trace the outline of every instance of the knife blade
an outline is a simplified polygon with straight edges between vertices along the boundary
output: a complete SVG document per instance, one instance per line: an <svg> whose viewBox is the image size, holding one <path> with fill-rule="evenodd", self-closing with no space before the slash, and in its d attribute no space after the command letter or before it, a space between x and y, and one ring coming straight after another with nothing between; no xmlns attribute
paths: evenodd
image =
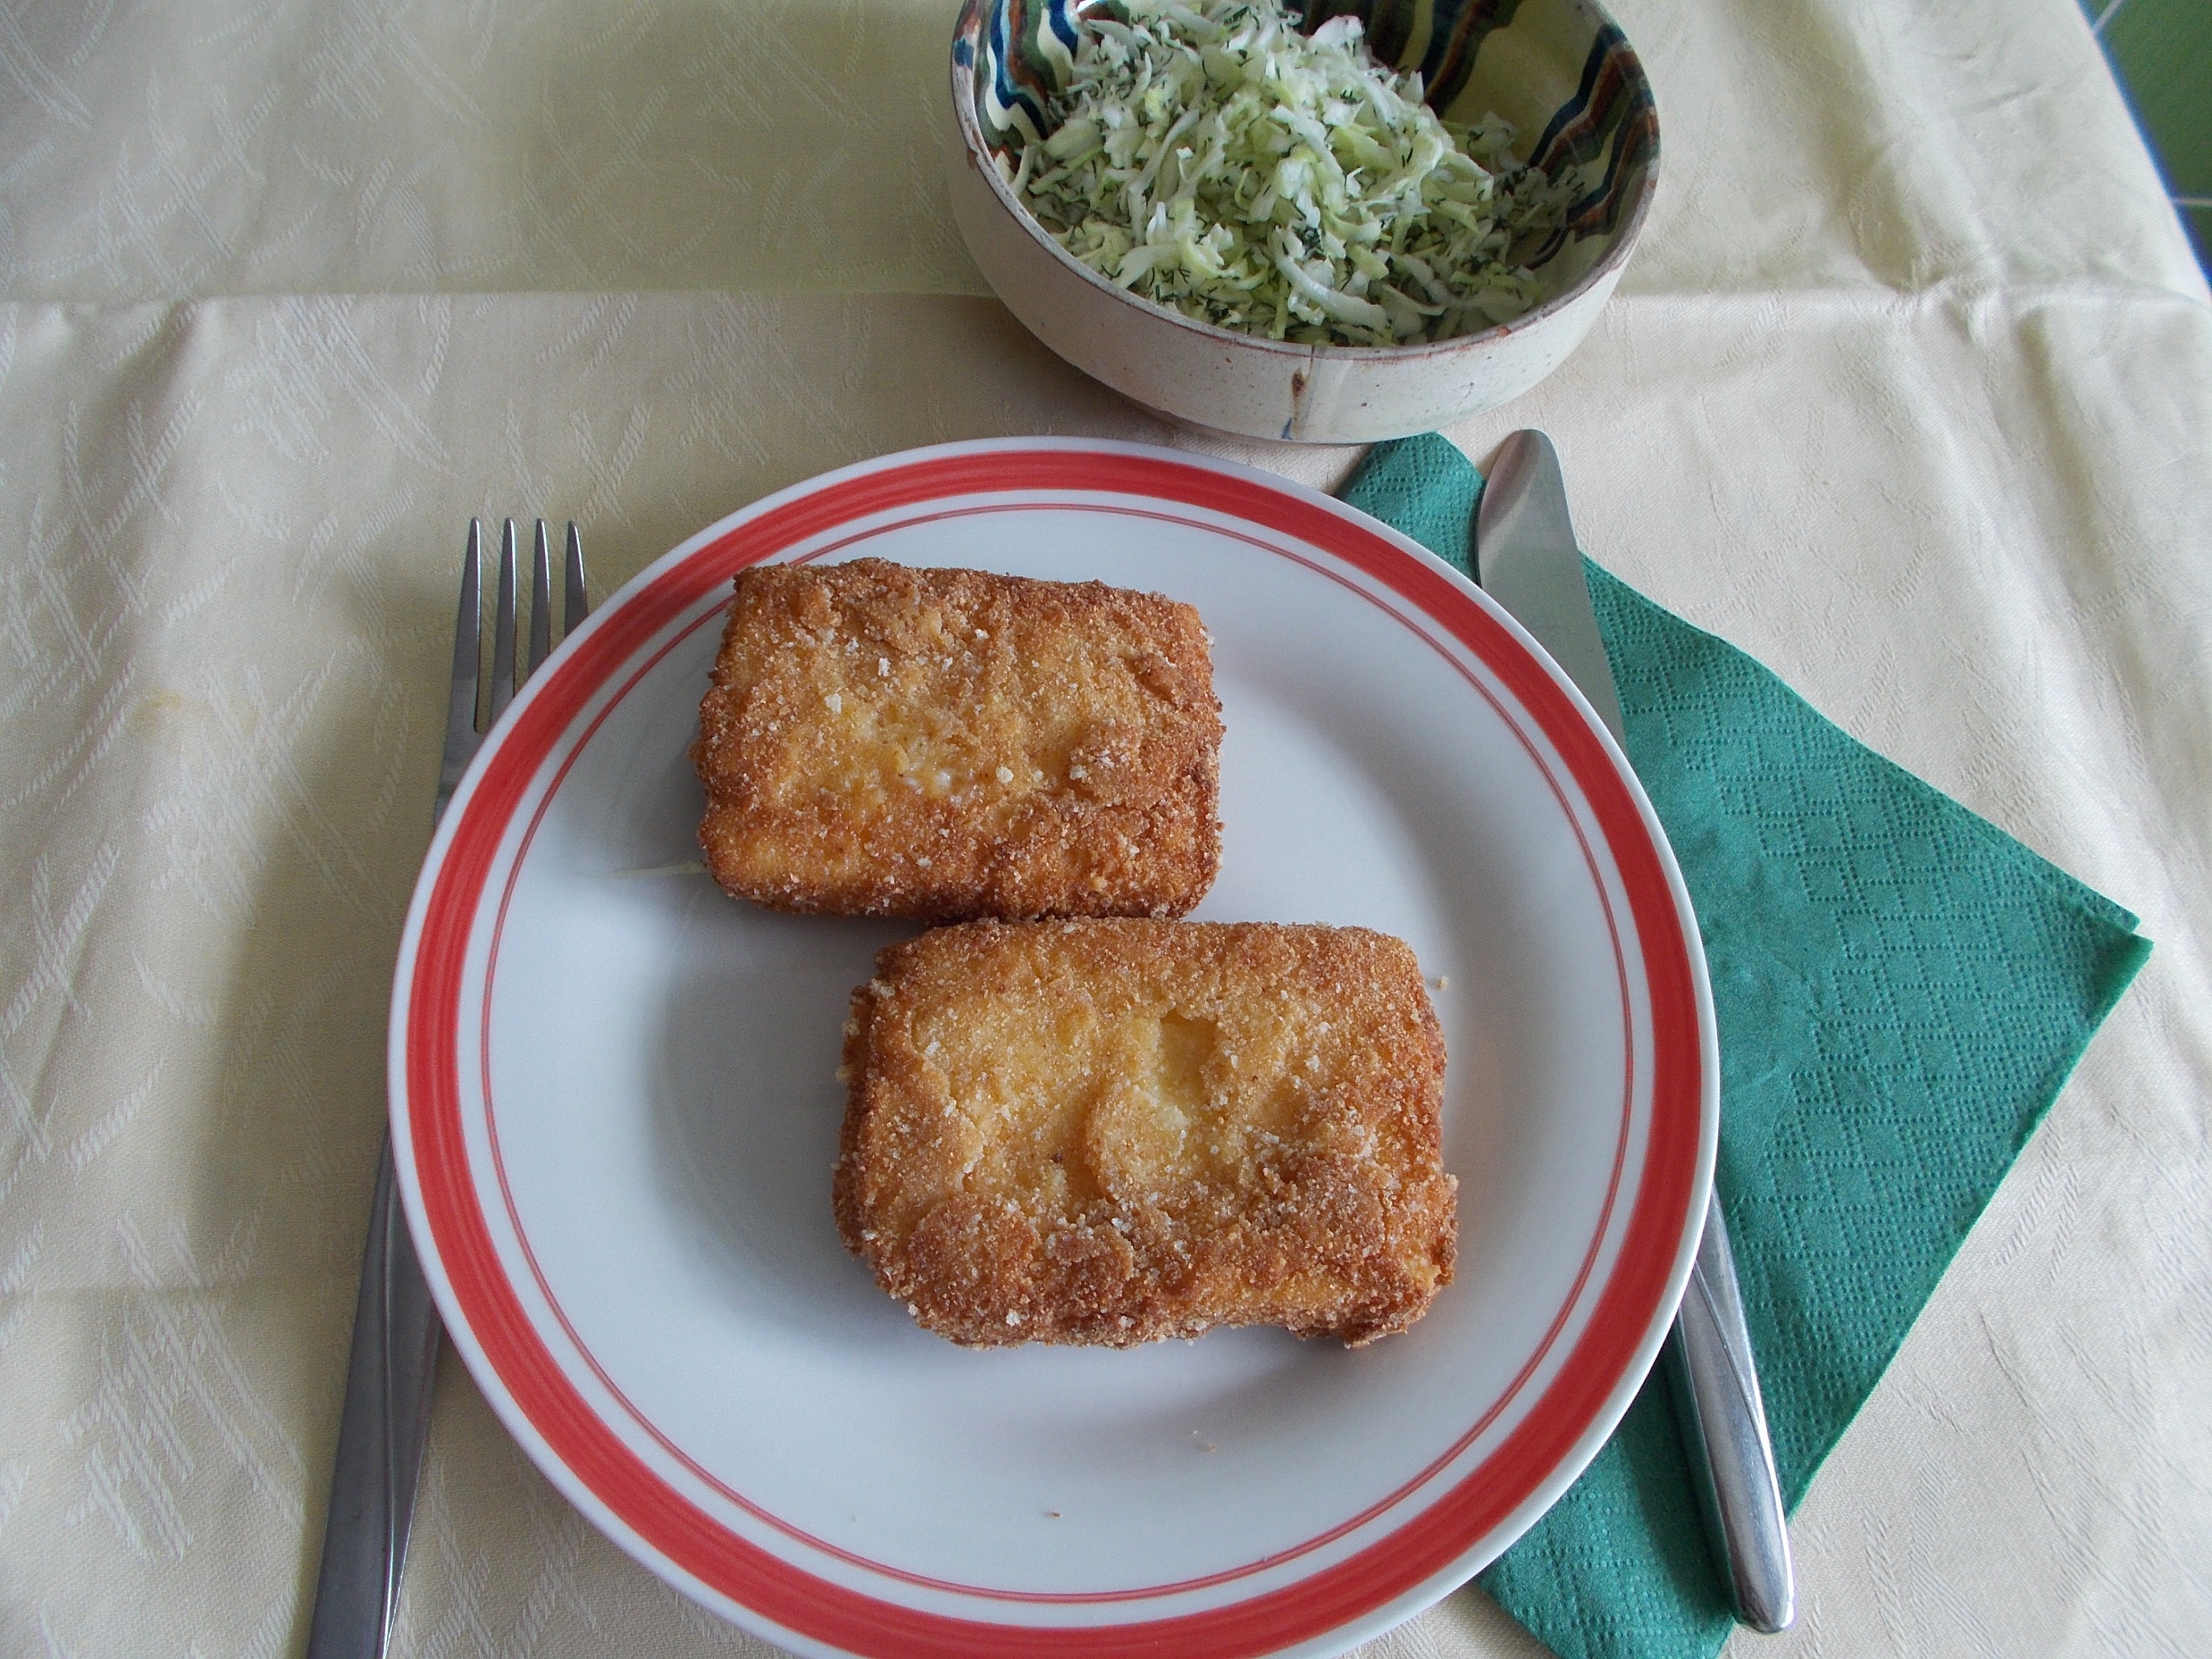
<svg viewBox="0 0 2212 1659"><path fill-rule="evenodd" d="M1741 1623L1769 1634L1787 1628L1794 1617L1794 1579L1783 1503L1730 1247L1716 1187L1710 1198L1696 1261L1667 1349L1669 1381L1715 1561ZM1480 584L1538 641L1575 684L1626 753L1625 729L1613 678L1591 603L1556 452L1544 433L1524 429L1510 435L1498 453L1477 507L1474 556Z"/></svg>

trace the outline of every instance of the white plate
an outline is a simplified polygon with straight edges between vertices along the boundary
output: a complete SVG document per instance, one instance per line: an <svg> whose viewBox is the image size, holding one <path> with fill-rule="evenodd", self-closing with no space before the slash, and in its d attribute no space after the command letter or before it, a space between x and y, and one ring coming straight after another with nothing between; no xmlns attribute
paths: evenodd
<svg viewBox="0 0 2212 1659"><path fill-rule="evenodd" d="M1428 1605L1502 1552L1595 1455L1653 1359L1690 1267L1716 1144L1717 1068L1709 996L1686 896L1648 803L1578 697L1485 597L1411 543L1335 501L1268 476L1164 450L1041 440L951 446L874 460L787 490L708 529L639 575L562 646L486 744L437 835L406 925L390 1034L393 1137L410 1219L452 1338L501 1418L552 1481L616 1541L689 1595L771 1640L805 1652L910 1655L1336 1652ZM921 1331L839 1245L828 1194L843 1095L834 1077L847 999L896 925L780 916L726 899L693 866L701 798L687 754L732 573L749 563L867 556L1154 589L1195 603L1212 630L1224 721L1222 875L1198 916L1367 924L1407 939L1431 978L1448 1046L1446 1159L1461 1181L1460 1275L1413 1331L1359 1352L1254 1329L1127 1352L1040 1348L969 1352Z"/></svg>

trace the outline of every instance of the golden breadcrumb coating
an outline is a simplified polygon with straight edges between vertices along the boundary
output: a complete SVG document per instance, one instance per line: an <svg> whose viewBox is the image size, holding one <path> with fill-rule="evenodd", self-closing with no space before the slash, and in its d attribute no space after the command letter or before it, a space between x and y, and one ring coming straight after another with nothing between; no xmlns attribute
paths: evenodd
<svg viewBox="0 0 2212 1659"><path fill-rule="evenodd" d="M1359 1345L1411 1325L1452 1276L1457 1230L1455 1181L1441 1169L1442 1036L1412 949L1367 929L1128 920L970 925L939 929L880 952L875 978L854 994L841 1074L850 1090L832 1196L842 1238L924 1327L967 1345L1036 1341L1129 1346L1234 1324L1273 1324Z"/></svg>
<svg viewBox="0 0 2212 1659"><path fill-rule="evenodd" d="M731 894L781 909L948 921L981 916L1182 915L1202 899L1218 867L1218 760L1221 726L1206 636L1194 608L1157 595L866 559L827 568L759 566L739 574L693 756L708 794L700 839L716 880Z"/></svg>

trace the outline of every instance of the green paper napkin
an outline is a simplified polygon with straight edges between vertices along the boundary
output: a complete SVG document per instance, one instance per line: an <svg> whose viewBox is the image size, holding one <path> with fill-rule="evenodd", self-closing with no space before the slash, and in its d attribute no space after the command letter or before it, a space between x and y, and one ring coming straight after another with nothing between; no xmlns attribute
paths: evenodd
<svg viewBox="0 0 2212 1659"><path fill-rule="evenodd" d="M1699 918L1719 1024L1723 1103L1717 1184L1729 1224L1785 1500L1791 1510L1882 1373L1960 1243L2149 949L2130 915L1831 725L1759 664L1584 562L1626 719L1627 752L1667 830ZM1725 1589L1711 1561L1663 1373L1654 1371L1612 1439L1569 1492L1480 1580L1487 1592L1565 1659L1711 1659L1733 1629ZM1341 495L1467 571L1480 475L1447 440L1432 434L1376 447Z"/></svg>

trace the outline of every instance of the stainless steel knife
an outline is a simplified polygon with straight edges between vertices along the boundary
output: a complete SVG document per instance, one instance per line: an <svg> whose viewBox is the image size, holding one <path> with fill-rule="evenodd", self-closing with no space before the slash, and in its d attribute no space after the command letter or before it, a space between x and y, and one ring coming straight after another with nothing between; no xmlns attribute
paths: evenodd
<svg viewBox="0 0 2212 1659"><path fill-rule="evenodd" d="M1699 1249L1667 1352L1670 1383L1714 1553L1741 1622L1770 1634L1788 1627L1794 1616L1794 1583L1784 1513L1726 1227L1716 1190L1709 1202ZM1625 751L1626 739L1617 693L1590 600L1555 449L1543 433L1523 429L1507 439L1495 458L1477 509L1475 553L1479 583L1539 641L1578 688Z"/></svg>

